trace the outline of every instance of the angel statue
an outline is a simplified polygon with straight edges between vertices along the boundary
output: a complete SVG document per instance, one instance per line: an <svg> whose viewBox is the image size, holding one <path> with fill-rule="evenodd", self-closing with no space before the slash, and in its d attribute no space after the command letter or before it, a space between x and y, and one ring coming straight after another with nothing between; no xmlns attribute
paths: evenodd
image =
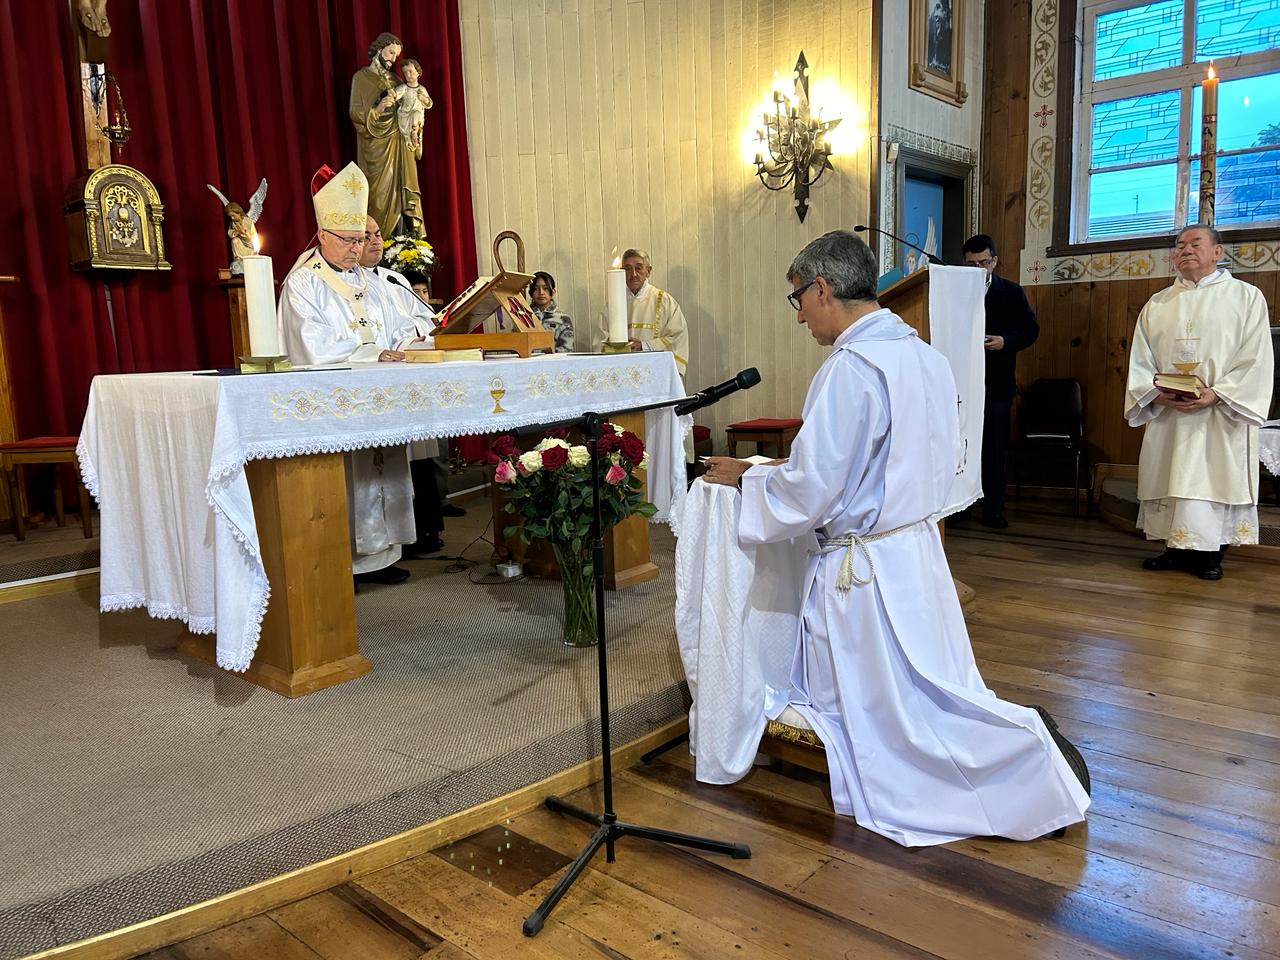
<svg viewBox="0 0 1280 960"><path fill-rule="evenodd" d="M230 200L220 191L211 184L207 184L208 189L221 200L228 225L227 234L230 239L233 257L230 266L230 273L234 275L243 275L242 257L253 255L257 252L254 247L256 236L255 224L261 213L267 190L267 180L263 177L259 186L250 199L248 212L239 204Z"/></svg>

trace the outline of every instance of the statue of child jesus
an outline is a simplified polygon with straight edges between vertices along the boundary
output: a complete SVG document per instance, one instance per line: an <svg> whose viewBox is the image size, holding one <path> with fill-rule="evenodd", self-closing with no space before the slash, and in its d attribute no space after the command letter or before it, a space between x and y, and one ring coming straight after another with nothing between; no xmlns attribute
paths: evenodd
<svg viewBox="0 0 1280 960"><path fill-rule="evenodd" d="M401 69L404 81L391 92L398 102L398 123L401 134L415 154L421 160L423 149L422 137L425 110L432 107L433 102L425 88L419 85L422 69L420 64L415 60L406 58L401 62Z"/></svg>

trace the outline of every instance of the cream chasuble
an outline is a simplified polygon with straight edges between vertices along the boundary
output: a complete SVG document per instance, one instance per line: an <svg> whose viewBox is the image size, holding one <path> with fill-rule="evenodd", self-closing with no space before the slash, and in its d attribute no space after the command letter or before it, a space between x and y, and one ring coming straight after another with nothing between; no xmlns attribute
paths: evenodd
<svg viewBox="0 0 1280 960"><path fill-rule="evenodd" d="M628 337L641 342L644 350L668 351L673 354L679 372L683 378L687 367L689 354L689 338L686 319L679 304L669 293L647 282L634 297L628 289ZM595 338L596 348L607 339L607 312L601 312Z"/></svg>
<svg viewBox="0 0 1280 960"><path fill-rule="evenodd" d="M367 271L357 267L345 272L335 271L316 251L293 269L283 283L278 311L281 342L291 361L300 364L326 364L376 362L382 350L396 349L419 336L413 318L394 311L388 298L370 293L371 279ZM405 446L353 451L346 458L354 573L380 570L401 558L401 544L416 541L412 504L412 489Z"/></svg>
<svg viewBox="0 0 1280 960"><path fill-rule="evenodd" d="M1139 316L1132 343L1125 416L1131 426L1146 426L1139 463L1139 526L1152 539L1165 540L1170 548L1214 551L1222 545L1257 544L1257 511L1259 476L1258 433L1269 407L1273 382L1273 359L1266 302L1261 291L1221 270L1197 284L1181 278L1152 297ZM1158 393L1152 382L1156 373L1189 369L1217 394L1220 402L1193 412L1182 412L1154 403Z"/></svg>

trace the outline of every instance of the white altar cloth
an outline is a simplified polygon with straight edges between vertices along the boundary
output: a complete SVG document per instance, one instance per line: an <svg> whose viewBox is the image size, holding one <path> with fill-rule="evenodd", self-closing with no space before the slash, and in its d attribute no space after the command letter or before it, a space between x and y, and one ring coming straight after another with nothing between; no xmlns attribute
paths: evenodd
<svg viewBox="0 0 1280 960"><path fill-rule="evenodd" d="M791 688L790 673L797 642L804 589L799 576L805 569L812 538L742 547L737 537L741 499L735 488L695 481L678 510L679 529L685 532L678 541L675 561L677 592L675 615L678 641L692 700L689 723L690 745L698 781L720 784L734 783L750 771L767 717L774 717L786 707Z"/></svg>
<svg viewBox="0 0 1280 960"><path fill-rule="evenodd" d="M226 376L173 373L99 376L93 380L77 452L84 483L101 506L100 610L107 611L144 607L152 617L181 619L193 633L217 633L217 662L225 668L243 672L253 659L270 590L263 567L245 467L246 461L404 444L419 440L504 431L592 411L605 412L684 396L684 389L671 354L656 352L605 356L559 355L522 359L420 364L359 363L290 373ZM654 521L667 520L685 492L683 437L692 422L667 410L646 412L649 498L658 508Z"/></svg>

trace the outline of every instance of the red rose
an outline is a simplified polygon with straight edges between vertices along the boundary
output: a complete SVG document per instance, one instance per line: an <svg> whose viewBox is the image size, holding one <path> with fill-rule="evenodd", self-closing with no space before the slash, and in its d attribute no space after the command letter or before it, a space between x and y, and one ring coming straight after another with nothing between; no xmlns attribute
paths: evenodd
<svg viewBox="0 0 1280 960"><path fill-rule="evenodd" d="M558 427L556 428L552 428L547 431L547 437L556 439L567 440L569 433L568 427Z"/></svg>
<svg viewBox="0 0 1280 960"><path fill-rule="evenodd" d="M604 430L598 440L597 449L601 455L610 453L618 449L620 441L619 437L609 424L604 424Z"/></svg>
<svg viewBox="0 0 1280 960"><path fill-rule="evenodd" d="M551 446L542 451L542 462L544 469L553 470L557 469L565 464L568 458L568 452L566 448L561 446Z"/></svg>
<svg viewBox="0 0 1280 960"><path fill-rule="evenodd" d="M627 431L622 434L619 443L619 448L623 457L634 465L638 465L644 457L644 444L634 433Z"/></svg>
<svg viewBox="0 0 1280 960"><path fill-rule="evenodd" d="M488 462L495 465L501 459L513 457L519 453L513 435L504 434L496 436L489 447Z"/></svg>

